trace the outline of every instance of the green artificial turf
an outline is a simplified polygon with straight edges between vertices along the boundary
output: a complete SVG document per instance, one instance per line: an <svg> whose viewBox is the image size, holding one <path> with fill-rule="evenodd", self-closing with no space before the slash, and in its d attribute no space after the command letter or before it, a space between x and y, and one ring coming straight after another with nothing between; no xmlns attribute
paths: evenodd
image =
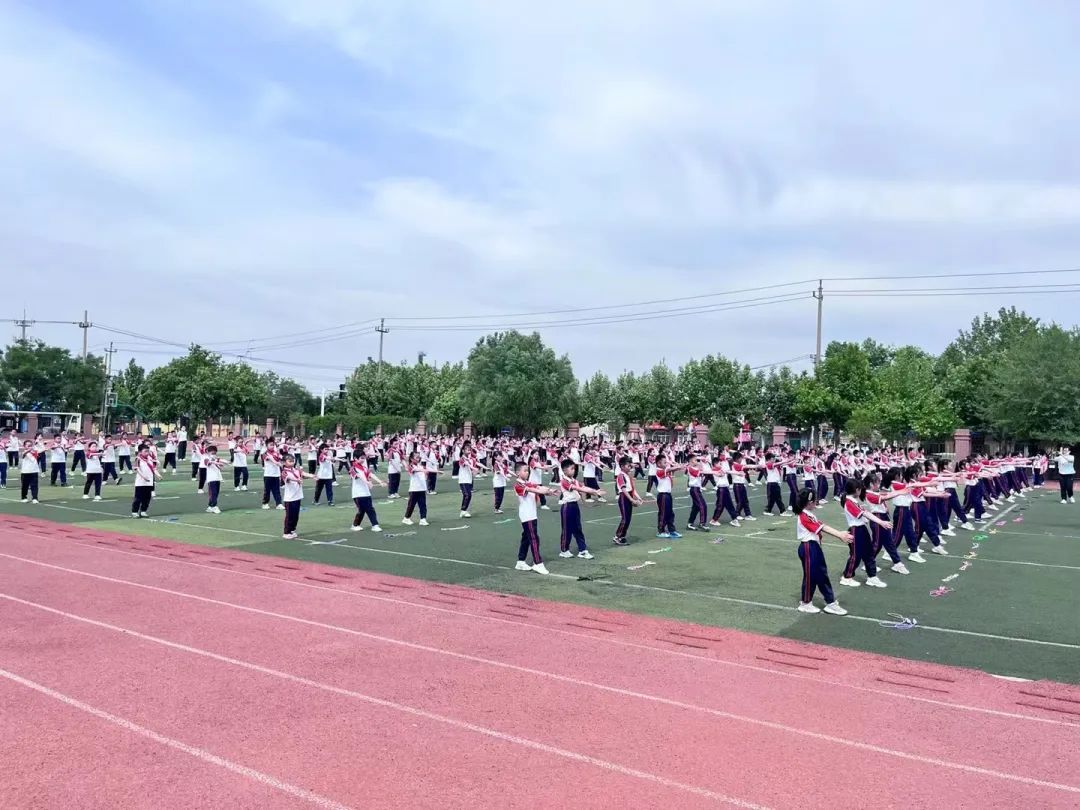
<svg viewBox="0 0 1080 810"><path fill-rule="evenodd" d="M1080 510L1060 504L1054 491L1044 490L1019 500L1004 518L1005 525L950 538L948 559L926 553L926 565L909 564L911 576L882 573L888 589L837 587L847 548L829 537L824 547L837 597L852 615L846 618L795 613L801 576L792 518L762 516L763 489L751 489L751 504L759 520L705 534L686 532L681 540L655 539L655 507L648 502L636 511L627 548L610 543L619 514L614 504L581 506L593 561L558 558L559 511L540 512L541 548L553 577L513 571L520 533L512 490L500 515L493 514L489 477L477 482L470 520L458 518L460 496L451 477L440 477L440 494L429 498L431 527L400 525L406 499L386 503L377 489L376 507L385 532L349 532L353 511L347 480L341 476L337 507L312 506L312 482L307 482L297 541L281 540L282 512L260 510L261 479L253 469L250 492L234 492L226 481L219 516L205 513L206 499L183 472L160 483L149 521L129 518L131 486L107 486L99 503L81 500L81 477L73 479L77 490L43 487L39 506L18 503L17 476L0 495L0 513L18 513L73 524L203 545L241 547L249 551L722 626L915 659L972 667L1003 675L1080 683L1080 624L1075 617L1076 594L1080 588ZM903 630L881 626L893 614L918 620L917 629ZM824 522L843 527L839 506L831 502L818 511ZM689 501L676 491L676 522L685 525ZM960 572L963 555L971 553L973 541L980 544L967 570ZM941 586L953 589L943 596L930 596Z"/></svg>

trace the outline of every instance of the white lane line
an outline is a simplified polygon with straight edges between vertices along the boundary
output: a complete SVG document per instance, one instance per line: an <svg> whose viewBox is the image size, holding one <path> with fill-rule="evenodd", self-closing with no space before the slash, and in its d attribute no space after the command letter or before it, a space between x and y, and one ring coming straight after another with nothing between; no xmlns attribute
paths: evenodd
<svg viewBox="0 0 1080 810"><path fill-rule="evenodd" d="M272 583L304 588L426 611L446 614L484 622L503 624L586 640L591 643L600 642L628 648L768 674L783 678L808 681L883 696L925 703L941 707L1045 724L1076 728L1074 723L1012 712L1008 712L901 693L755 665L724 658L707 656L643 644L605 636L600 637L511 619L477 614L450 608L412 602L397 598L326 587L312 583L289 580L258 573L223 569L196 562L148 555L143 553L95 545L83 547L94 551L128 556L175 565L190 566L215 573L261 579ZM56 539L42 535L33 535L48 540Z"/></svg>
<svg viewBox="0 0 1080 810"><path fill-rule="evenodd" d="M0 668L0 676L8 680L47 696L68 706L79 710L133 733L140 735L160 744L178 750L206 763L214 765L278 791L328 810L351 810L348 806L308 790L283 781L262 772L220 757L206 750L161 734L124 718L112 714L9 671Z"/></svg>
<svg viewBox="0 0 1080 810"><path fill-rule="evenodd" d="M606 692L808 738L938 767L1040 787L1080 794L1080 787L912 753L765 720L548 672L399 640L381 637L351 629L156 587L95 575L99 579L179 596L366 638L387 642L414 650L439 654ZM755 806L696 786L687 785L590 757L429 712L424 710L315 681L306 678L146 634L141 632L0 593L2 598L76 621L281 678L471 730L494 737L591 763L612 770L743 806Z"/></svg>
<svg viewBox="0 0 1080 810"><path fill-rule="evenodd" d="M640 779L751 810L767 810L763 806L731 797L705 788L680 782L649 772L639 770L570 750L482 726L401 703L380 698L216 653L200 648L167 640L122 627L35 603L5 594L0 594L2 598L76 621L170 648L334 694L351 698L479 734L590 765L622 775ZM1045 783L1026 777L1012 777L1029 784L1053 787L1054 783ZM1080 788L1060 787L1064 789L1080 793Z"/></svg>

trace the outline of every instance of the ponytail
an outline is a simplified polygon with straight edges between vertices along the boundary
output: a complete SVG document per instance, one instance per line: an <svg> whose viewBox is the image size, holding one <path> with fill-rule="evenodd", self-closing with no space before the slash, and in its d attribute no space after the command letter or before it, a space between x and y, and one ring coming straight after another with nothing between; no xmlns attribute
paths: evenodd
<svg viewBox="0 0 1080 810"><path fill-rule="evenodd" d="M803 512L809 504L816 499L815 495L810 489L803 488L799 492L796 498L794 506L794 513L799 514Z"/></svg>

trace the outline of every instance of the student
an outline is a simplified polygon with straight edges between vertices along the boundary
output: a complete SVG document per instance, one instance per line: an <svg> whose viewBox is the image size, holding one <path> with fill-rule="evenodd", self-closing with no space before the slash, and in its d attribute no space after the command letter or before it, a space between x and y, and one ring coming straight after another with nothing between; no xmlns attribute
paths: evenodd
<svg viewBox="0 0 1080 810"><path fill-rule="evenodd" d="M966 512L960 501L957 491L958 484L966 480L961 470L962 461L953 461L952 470L942 473L939 477L946 493L946 498L938 500L943 517L940 521L945 528L949 530L949 519L951 514L955 514L959 521L961 529L972 531L976 528L968 519Z"/></svg>
<svg viewBox="0 0 1080 810"><path fill-rule="evenodd" d="M248 456L251 449L251 443L239 440L234 448L232 461L233 471L234 490L241 491L247 491L249 478L248 461Z"/></svg>
<svg viewBox="0 0 1080 810"><path fill-rule="evenodd" d="M930 538L932 545L931 552L943 556L949 555L941 538L935 512L928 506L926 498L944 497L943 493L932 492L929 488L934 483L934 476L924 473L924 469L918 462L905 470L905 480L912 484L910 488L912 497L915 540L918 545L924 533Z"/></svg>
<svg viewBox="0 0 1080 810"><path fill-rule="evenodd" d="M515 570L530 571L544 575L549 574L540 553L537 512L538 498L557 494L554 490L531 481L532 467L529 463L519 463L516 469L516 478L514 484L515 493L519 499L518 514L522 527L522 532L518 557ZM531 550L533 564L529 565L526 560Z"/></svg>
<svg viewBox="0 0 1080 810"><path fill-rule="evenodd" d="M603 491L595 487L580 483L576 480L577 474L577 466L571 458L567 457L561 463L561 473L559 485L561 530L559 557L568 558L573 556L570 545L572 539L576 541L578 550L577 557L584 559L593 559L593 555L589 552L582 526L580 507L581 495L602 497Z"/></svg>
<svg viewBox="0 0 1080 810"><path fill-rule="evenodd" d="M30 439L22 442L22 449L20 465L21 489L21 503L31 502L38 504L40 467L39 460L39 455Z"/></svg>
<svg viewBox="0 0 1080 810"><path fill-rule="evenodd" d="M0 489L7 489L7 479L9 463L9 456L6 450L8 440L4 439L0 441Z"/></svg>
<svg viewBox="0 0 1080 810"><path fill-rule="evenodd" d="M1061 499L1061 504L1075 504L1074 493L1075 461L1073 453L1069 448L1062 446L1055 460L1057 464Z"/></svg>
<svg viewBox="0 0 1080 810"><path fill-rule="evenodd" d="M877 576L876 557L873 538L867 524L872 523L882 528L891 530L891 525L871 511L865 511L858 501L864 499L865 493L862 481L853 476L847 479L841 502L849 532L853 537L853 541L849 546L849 557L840 580L840 586L858 587L862 584L853 577L861 561L867 574L866 584L871 587L884 588L888 585Z"/></svg>
<svg viewBox="0 0 1080 810"><path fill-rule="evenodd" d="M403 461L401 449L396 440L391 443L387 462L388 482L388 499L396 499L400 498L399 491L403 466Z"/></svg>
<svg viewBox="0 0 1080 810"><path fill-rule="evenodd" d="M869 506L871 511L881 522L871 522L872 553L875 561L883 546L891 562L890 570L901 575L907 575L911 572L902 562L893 539L892 525L888 522L888 501L898 496L900 492L882 492L882 478L879 472L871 471L865 476L862 493L863 499Z"/></svg>
<svg viewBox="0 0 1080 810"><path fill-rule="evenodd" d="M206 464L206 487L208 491L208 505L206 512L219 515L221 511L218 506L218 502L222 478L221 467L229 463L217 456L217 447L213 445L208 445L204 457Z"/></svg>
<svg viewBox="0 0 1080 810"><path fill-rule="evenodd" d="M198 475L197 478L198 488L197 490L198 494L204 494L207 475L207 468L209 452L207 441L203 438L196 443L199 457Z"/></svg>
<svg viewBox="0 0 1080 810"><path fill-rule="evenodd" d="M148 446L144 443L138 446L137 465L135 470L134 495L131 508L131 516L135 518L147 518L155 480L160 480L161 476L149 452Z"/></svg>
<svg viewBox="0 0 1080 810"><path fill-rule="evenodd" d="M307 472L312 476L316 475L322 449L317 442L314 436L309 436L306 446L306 450Z"/></svg>
<svg viewBox="0 0 1080 810"><path fill-rule="evenodd" d="M61 487L68 488L67 477L66 452L65 443L63 438L56 438L49 447L48 450L50 461L50 486L56 486L58 477Z"/></svg>
<svg viewBox="0 0 1080 810"><path fill-rule="evenodd" d="M281 471L283 463L282 456L275 445L271 442L267 444L262 458L263 474L263 486L262 509L267 511L271 508L269 504L271 497L274 501L276 509L284 510L281 494Z"/></svg>
<svg viewBox="0 0 1080 810"><path fill-rule="evenodd" d="M543 470L553 468L554 465L549 465L541 461L539 450L533 450L530 454L528 463L529 469L529 482L537 485L542 484L543 476ZM550 510L546 498L546 493L539 493L539 499L540 509L546 511Z"/></svg>
<svg viewBox="0 0 1080 810"><path fill-rule="evenodd" d="M776 507L778 516L783 516L785 512L782 498L780 481L781 475L781 466L774 453L767 451L763 468L766 476L766 484L767 504L763 512L771 515L773 507Z"/></svg>
<svg viewBox="0 0 1080 810"><path fill-rule="evenodd" d="M200 472L201 460L201 443L198 437L192 442L191 465L191 480L198 481ZM201 491L202 487L200 484L197 488Z"/></svg>
<svg viewBox="0 0 1080 810"><path fill-rule="evenodd" d="M296 539L299 518L303 495L303 478L314 478L315 476L305 472L297 465L295 455L291 454L284 457L281 470L282 490L282 496L284 504L284 512L283 539Z"/></svg>
<svg viewBox="0 0 1080 810"><path fill-rule="evenodd" d="M619 461L619 472L616 476L616 486L620 516L620 522L616 530L613 542L617 545L628 545L627 536L632 518L634 506L642 504L642 500L636 493L634 478L629 471L634 463L630 456L622 456Z"/></svg>
<svg viewBox="0 0 1080 810"><path fill-rule="evenodd" d="M657 478L656 474L657 464L656 465L657 455L651 451L647 458L647 479L646 494L650 494L652 490L657 484Z"/></svg>
<svg viewBox="0 0 1080 810"><path fill-rule="evenodd" d="M687 527L687 531L709 531L706 523L708 516L708 508L702 490L704 467L696 455L691 454L686 469L688 484L688 488L691 504Z"/></svg>
<svg viewBox="0 0 1080 810"><path fill-rule="evenodd" d="M722 513L726 510L730 517L730 525L735 528L741 527L733 500L731 496L729 477L730 466L722 454L713 458L713 470L716 482L715 495L715 505L710 526L720 526Z"/></svg>
<svg viewBox="0 0 1080 810"><path fill-rule="evenodd" d="M509 463L501 453L493 462L492 473L492 481L494 500L494 514L503 514L502 506L508 478L510 474Z"/></svg>
<svg viewBox="0 0 1080 810"><path fill-rule="evenodd" d="M414 451L409 457L406 467L409 478L408 500L404 517L402 521L403 525L413 525L412 516L414 509L418 509L420 515L419 526L429 526L427 519L427 507L426 498L429 493L429 473L427 461L422 461L420 452Z"/></svg>
<svg viewBox="0 0 1080 810"><path fill-rule="evenodd" d="M177 441L175 433L169 432L166 436L164 444L164 450L165 456L162 471L171 469L171 474L175 476L177 469Z"/></svg>
<svg viewBox="0 0 1080 810"><path fill-rule="evenodd" d="M883 479L883 486L890 489L893 494L894 508L892 521L893 531L893 542L898 548L901 538L905 541L909 550L908 561L925 564L926 560L920 553L913 518L913 496L908 485L912 479L910 468L904 469L898 467L889 469Z"/></svg>
<svg viewBox="0 0 1080 810"><path fill-rule="evenodd" d="M472 518L469 509L472 498L474 482L474 475L478 470L478 463L472 453L472 448L470 442L465 442L460 449L460 455L457 462L458 472L458 482L461 495L460 518Z"/></svg>
<svg viewBox="0 0 1080 810"><path fill-rule="evenodd" d="M101 452L96 441L91 440L85 447L84 455L85 465L85 477L83 499L89 499L91 486L94 490L93 501L100 501L103 475L101 459Z"/></svg>
<svg viewBox="0 0 1080 810"><path fill-rule="evenodd" d="M12 430L8 432L4 447L6 453L8 466L14 468L20 464L20 454L21 446L16 431Z"/></svg>
<svg viewBox="0 0 1080 810"><path fill-rule="evenodd" d="M683 537L675 529L674 509L672 503L672 474L684 468L680 466L668 468L666 456L660 455L657 459L656 475L657 481L656 499L657 503L657 537L664 539L672 538L677 539Z"/></svg>
<svg viewBox="0 0 1080 810"><path fill-rule="evenodd" d="M188 439L188 432L186 427L181 427L177 433L177 457L180 462L184 461L187 455Z"/></svg>
<svg viewBox="0 0 1080 810"><path fill-rule="evenodd" d="M427 494L433 495L437 495L436 484L437 486L437 478L440 473L440 463L438 454L435 447L430 447L424 460L424 469L426 477L427 490ZM424 509L426 513L426 502Z"/></svg>
<svg viewBox="0 0 1080 810"><path fill-rule="evenodd" d="M755 469L758 465L745 462L742 451L737 451L732 455L731 473L735 507L736 514L743 519L755 522L756 518L751 513L747 491L747 470Z"/></svg>
<svg viewBox="0 0 1080 810"><path fill-rule="evenodd" d="M102 439L102 457L103 483L107 483L111 478L118 487L122 482L122 477L118 475L116 467L116 453L115 446L110 438L106 437Z"/></svg>
<svg viewBox="0 0 1080 810"><path fill-rule="evenodd" d="M79 469L85 476L86 468L86 458L85 454L86 448L86 441L81 434L75 435L72 441L72 458L71 473L73 474Z"/></svg>
<svg viewBox="0 0 1080 810"><path fill-rule="evenodd" d="M584 466L583 475L585 486L590 489L595 490L599 490L599 476L606 467L597 457L595 447L586 451L584 458ZM599 503L607 503L602 494L598 498ZM586 500L591 501L592 495L587 493ZM575 478L577 468L575 463Z"/></svg>
<svg viewBox="0 0 1080 810"><path fill-rule="evenodd" d="M369 520L372 532L382 532L373 504L373 498L371 490L372 484L382 486L383 482L373 473L370 464L364 464L363 451L356 447L353 451L353 459L350 465L349 474L352 481L351 494L357 510L352 523L351 530L357 532L364 530L362 524L365 517Z"/></svg>
<svg viewBox="0 0 1080 810"><path fill-rule="evenodd" d="M314 504L318 505L322 491L326 492L327 507L333 507L333 488L335 479L334 466L334 456L328 444L324 443L317 447L316 469L312 472L309 462L309 475L313 472L316 479L316 485L314 499Z"/></svg>
<svg viewBox="0 0 1080 810"><path fill-rule="evenodd" d="M131 451L132 447L132 443L129 439L127 433L121 433L119 439L116 443L116 450L118 465L118 471L121 473L125 471L132 471Z"/></svg>
<svg viewBox="0 0 1080 810"><path fill-rule="evenodd" d="M806 613L820 613L820 609L813 604L814 591L820 591L826 605L823 611L835 615L846 615L847 611L839 605L835 598L828 574L825 558L820 546L822 531L850 544L855 540L850 533L837 530L820 522L812 512L817 503L814 493L803 489L796 503L798 554L802 567L802 587L798 611Z"/></svg>

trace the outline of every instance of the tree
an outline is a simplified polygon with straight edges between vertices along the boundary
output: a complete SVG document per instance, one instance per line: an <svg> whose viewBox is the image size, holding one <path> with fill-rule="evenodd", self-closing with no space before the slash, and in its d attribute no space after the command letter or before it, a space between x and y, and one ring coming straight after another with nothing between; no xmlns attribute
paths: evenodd
<svg viewBox="0 0 1080 810"><path fill-rule="evenodd" d="M582 387L579 398L580 409L579 419L582 424L588 425L601 424L606 425L619 421L614 395L614 388L609 378L601 372L596 372Z"/></svg>
<svg viewBox="0 0 1080 810"><path fill-rule="evenodd" d="M6 348L0 361L0 379L3 385L3 398L9 400L19 409L87 413L99 411L105 383L105 369L102 359L90 354L85 361L72 356L67 349L46 345L42 340L32 341L18 341Z"/></svg>
<svg viewBox="0 0 1080 810"><path fill-rule="evenodd" d="M872 424L887 439L902 440L914 435L925 439L940 438L952 433L960 422L956 411L942 393L936 382L934 359L920 349L911 346L896 349L892 363L875 374L873 396L859 411L859 429Z"/></svg>
<svg viewBox="0 0 1080 810"><path fill-rule="evenodd" d="M824 386L818 379L809 376L801 378L796 384L791 426L799 428L809 428L824 424L833 424L831 420L839 409L836 395Z"/></svg>
<svg viewBox="0 0 1080 810"><path fill-rule="evenodd" d="M806 374L796 376L789 367L783 366L777 370L773 369L767 377L761 374L757 377L766 422L776 425L789 426L796 422L795 409L798 386L801 380L806 379Z"/></svg>
<svg viewBox="0 0 1080 810"><path fill-rule="evenodd" d="M691 360L680 369L677 386L679 405L677 416L682 419L713 423L719 422L734 424L740 415L744 415L753 423L759 423L764 417L760 387L761 381L746 367L720 356L709 355L699 361Z"/></svg>
<svg viewBox="0 0 1080 810"><path fill-rule="evenodd" d="M895 348L881 344L871 338L865 338L860 347L869 362L871 371L874 372L890 364L895 354Z"/></svg>
<svg viewBox="0 0 1080 810"><path fill-rule="evenodd" d="M319 400L305 387L291 378L282 378L273 371L261 373L261 380L267 394L266 406L251 413L252 417L261 420L273 417L279 424L285 424L297 417L318 415L319 409ZM326 394L331 400L336 399L338 393L336 389Z"/></svg>
<svg viewBox="0 0 1080 810"><path fill-rule="evenodd" d="M828 401L830 406L825 421L839 431L843 428L854 409L868 400L871 392L871 368L868 356L857 343L831 342L827 348L825 355L817 370L817 378L821 385L833 395Z"/></svg>
<svg viewBox="0 0 1080 810"><path fill-rule="evenodd" d="M1027 439L1070 444L1080 442L1080 335L1077 330L1068 331L1055 325L1021 335L1007 350L990 377L990 385L984 394L987 400L986 415L1001 434L1012 439Z"/></svg>
<svg viewBox="0 0 1080 810"><path fill-rule="evenodd" d="M115 377L114 386L118 401L138 407L138 401L146 375L145 369L132 358L124 369Z"/></svg>
<svg viewBox="0 0 1080 810"><path fill-rule="evenodd" d="M524 335L514 331L493 334L482 338L470 352L460 395L465 413L480 426L491 428L507 426L526 432L535 432L562 424L575 409L577 386L569 359L565 356L559 357L541 341L539 334Z"/></svg>
<svg viewBox="0 0 1080 810"><path fill-rule="evenodd" d="M964 425L978 429L990 428L985 411L985 396L995 369L1011 347L1039 330L1039 320L1011 307L999 309L996 316L986 314L973 320L969 330L962 330L957 337L944 351L937 362L936 373L943 384L943 393L957 412Z"/></svg>
<svg viewBox="0 0 1080 810"><path fill-rule="evenodd" d="M644 424L648 419L647 415L651 407L648 388L633 372L624 372L616 379L613 389L613 406L620 420L625 424L635 423Z"/></svg>
<svg viewBox="0 0 1080 810"><path fill-rule="evenodd" d="M244 363L224 364L219 355L210 352L197 345L193 345L186 356L172 360L167 364L151 371L143 384L140 398L142 409L152 418L173 423L185 415L196 421L212 418L230 418L236 416L245 416L266 406L268 395L264 378Z"/></svg>

